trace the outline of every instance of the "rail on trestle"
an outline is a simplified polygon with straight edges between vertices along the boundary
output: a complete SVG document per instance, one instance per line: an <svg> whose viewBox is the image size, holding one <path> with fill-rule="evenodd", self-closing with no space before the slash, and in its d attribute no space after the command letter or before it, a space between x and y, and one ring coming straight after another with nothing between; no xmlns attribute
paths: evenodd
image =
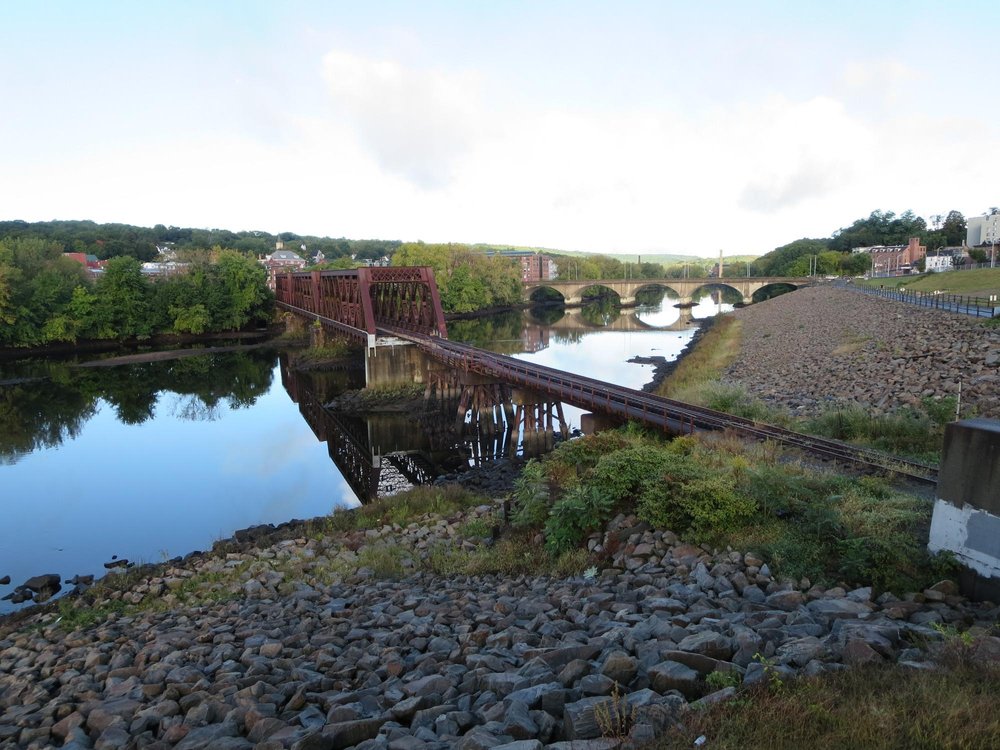
<svg viewBox="0 0 1000 750"><path fill-rule="evenodd" d="M417 345L420 351L445 365L548 396L550 405L566 403L623 420L635 420L674 434L684 434L702 430L731 429L749 437L774 441L832 459L894 472L923 482L936 483L936 469L916 462L904 461L880 452L788 430L531 363L447 340L447 332L432 269L423 267L392 267L286 274L277 276L278 306L366 340L372 353L380 334ZM555 406L534 414L530 424L551 423Z"/></svg>
<svg viewBox="0 0 1000 750"><path fill-rule="evenodd" d="M378 327L390 327L413 333L447 338L447 331L438 290L431 267L363 267L349 270L299 272L276 275L276 298L278 307L315 320L340 332L366 341L369 346L374 346Z"/></svg>

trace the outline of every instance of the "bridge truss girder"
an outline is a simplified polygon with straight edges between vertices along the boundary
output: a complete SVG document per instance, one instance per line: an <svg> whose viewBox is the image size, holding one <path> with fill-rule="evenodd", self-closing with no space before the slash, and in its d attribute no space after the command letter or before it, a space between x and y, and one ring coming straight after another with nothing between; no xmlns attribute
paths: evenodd
<svg viewBox="0 0 1000 750"><path fill-rule="evenodd" d="M299 314L308 316L358 337L372 339L379 327L392 327L416 333L447 338L447 331L439 294L432 269L428 267L364 267L345 271L319 271L279 274L276 278L276 296L279 306Z"/></svg>

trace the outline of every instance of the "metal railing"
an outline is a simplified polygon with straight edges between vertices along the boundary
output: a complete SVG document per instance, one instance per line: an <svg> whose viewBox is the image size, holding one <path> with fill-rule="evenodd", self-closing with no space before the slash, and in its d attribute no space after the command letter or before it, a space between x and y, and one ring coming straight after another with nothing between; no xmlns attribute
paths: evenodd
<svg viewBox="0 0 1000 750"><path fill-rule="evenodd" d="M1000 317L1000 295L992 295L988 297L977 297L944 293L880 288L863 285L850 285L854 289L872 295L929 308L939 309L984 318Z"/></svg>

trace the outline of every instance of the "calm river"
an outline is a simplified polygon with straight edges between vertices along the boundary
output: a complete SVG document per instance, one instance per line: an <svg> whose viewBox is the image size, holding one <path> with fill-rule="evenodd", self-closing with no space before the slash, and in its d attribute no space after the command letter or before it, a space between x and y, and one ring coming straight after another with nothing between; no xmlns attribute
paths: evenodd
<svg viewBox="0 0 1000 750"><path fill-rule="evenodd" d="M340 418L312 409L310 404L363 385L355 375L340 373L300 376L289 374L284 357L271 352L247 351L115 367L81 368L76 361L46 359L0 363L0 578L10 576L10 584L0 586L1 597L33 575L57 572L62 578L106 572L104 565L115 557L137 562L156 562L211 547L212 543L250 525L308 518L357 505L369 489L385 494L470 462L469 448L458 440L442 446L407 423L406 417ZM520 312L449 324L449 338L638 389L651 379L652 366L627 363L634 355L675 358L692 337L695 324L667 301L622 311L607 307ZM704 318L732 307L706 299L692 310L693 318ZM567 421L577 427L579 411L566 407ZM23 606L0 600L0 614Z"/></svg>

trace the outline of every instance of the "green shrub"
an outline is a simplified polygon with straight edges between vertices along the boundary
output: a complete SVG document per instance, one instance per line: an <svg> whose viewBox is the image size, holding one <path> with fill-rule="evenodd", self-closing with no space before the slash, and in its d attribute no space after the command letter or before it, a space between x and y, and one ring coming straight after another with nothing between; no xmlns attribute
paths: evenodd
<svg viewBox="0 0 1000 750"><path fill-rule="evenodd" d="M844 528L836 543L836 550L840 559L839 570L847 580L868 581L880 589L910 590L921 588L925 585L931 559L923 541L926 537L926 527L932 508L929 501L902 495L887 496L869 491L860 485L857 490L846 494L839 505Z"/></svg>
<svg viewBox="0 0 1000 750"><path fill-rule="evenodd" d="M810 433L831 438L870 446L884 451L922 459L933 460L939 454L942 437L942 423L935 420L944 419L947 412L954 414L954 400L949 406L947 398L931 407L935 417L909 409L903 409L887 415L875 415L858 407L841 408L833 409L805 422L804 430Z"/></svg>
<svg viewBox="0 0 1000 750"><path fill-rule="evenodd" d="M549 456L547 460L551 462L568 465L576 469L579 474L595 466L599 459L603 456L625 448L637 441L637 437L628 435L624 430L611 430L583 438L566 441L560 444L556 448Z"/></svg>
<svg viewBox="0 0 1000 750"><path fill-rule="evenodd" d="M648 487L658 484L666 473L682 470L685 459L664 451L660 446L639 444L602 456L597 462L588 478L588 484L596 488L615 502L622 501L634 494L640 493Z"/></svg>
<svg viewBox="0 0 1000 750"><path fill-rule="evenodd" d="M957 398L953 396L948 396L937 399L930 397L924 397L921 401L921 405L924 411L933 422L938 425L944 425L956 419L956 412L958 404Z"/></svg>
<svg viewBox="0 0 1000 750"><path fill-rule="evenodd" d="M513 496L516 502L516 507L511 519L512 525L517 528L538 527L543 525L549 514L550 494L546 477L545 466L537 460L533 459L527 463L514 483Z"/></svg>
<svg viewBox="0 0 1000 750"><path fill-rule="evenodd" d="M684 534L690 534L695 540L705 540L736 531L751 520L757 509L756 503L747 495L737 491L732 477L716 475L695 477L679 482L671 482L662 489L647 492L640 500L639 517L655 527L668 529Z"/></svg>
<svg viewBox="0 0 1000 750"><path fill-rule="evenodd" d="M608 520L616 502L594 486L580 486L570 490L553 505L545 525L546 547L550 552L557 555L567 551L580 544L588 532L597 528Z"/></svg>

